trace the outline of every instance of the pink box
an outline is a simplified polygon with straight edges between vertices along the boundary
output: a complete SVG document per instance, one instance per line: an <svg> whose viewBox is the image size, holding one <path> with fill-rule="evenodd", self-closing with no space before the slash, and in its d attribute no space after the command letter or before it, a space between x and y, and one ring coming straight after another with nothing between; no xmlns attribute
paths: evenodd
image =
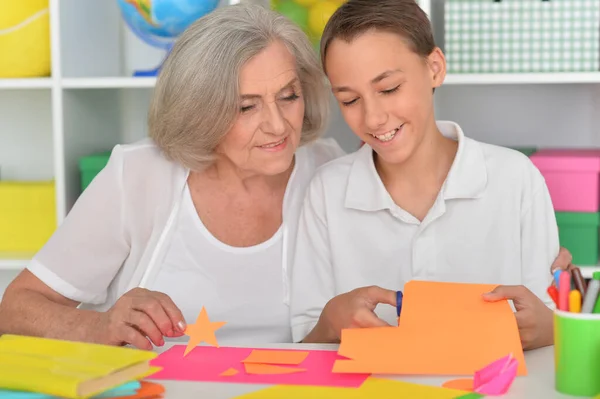
<svg viewBox="0 0 600 399"><path fill-rule="evenodd" d="M598 212L600 208L600 149L547 149L536 152L529 157L543 175L547 184L555 211L582 212Z"/></svg>

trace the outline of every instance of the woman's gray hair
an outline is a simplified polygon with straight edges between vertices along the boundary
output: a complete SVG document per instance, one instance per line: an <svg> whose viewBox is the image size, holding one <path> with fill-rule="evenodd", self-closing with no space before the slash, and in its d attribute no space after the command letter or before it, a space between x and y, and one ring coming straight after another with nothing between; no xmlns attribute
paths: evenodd
<svg viewBox="0 0 600 399"><path fill-rule="evenodd" d="M287 18L262 6L242 3L219 8L196 21L179 37L164 63L155 87L148 118L150 136L169 158L192 170L200 171L215 160L215 149L230 129L239 114L240 99L239 88L240 70L245 63L278 40L284 43L296 60L298 77L301 84L305 106L305 113L300 144L305 144L317 139L325 128L329 114L329 93L324 75L320 66L317 53L302 30Z"/></svg>

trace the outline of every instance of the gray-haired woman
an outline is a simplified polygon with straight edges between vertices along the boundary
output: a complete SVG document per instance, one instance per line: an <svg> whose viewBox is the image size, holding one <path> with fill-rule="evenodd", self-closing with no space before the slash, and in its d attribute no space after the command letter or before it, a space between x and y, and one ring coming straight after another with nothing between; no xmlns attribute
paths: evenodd
<svg viewBox="0 0 600 399"><path fill-rule="evenodd" d="M193 24L177 41L159 76L149 114L150 141L115 147L107 166L82 195L60 228L20 275L9 286L0 305L0 333L13 333L112 344L128 344L147 349L163 344L165 338L182 336L186 321L193 322L204 305L212 320L228 322L219 332L220 343L291 342L288 297L288 266L293 252L299 212L305 189L316 167L344 153L333 140L318 139L327 121L329 96L316 54L302 31L284 17L258 6L238 5L219 8Z"/></svg>

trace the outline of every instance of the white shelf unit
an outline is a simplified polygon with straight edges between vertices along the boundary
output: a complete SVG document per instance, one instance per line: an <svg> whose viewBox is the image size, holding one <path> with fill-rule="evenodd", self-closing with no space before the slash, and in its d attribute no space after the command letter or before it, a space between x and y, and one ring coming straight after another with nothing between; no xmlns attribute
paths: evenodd
<svg viewBox="0 0 600 399"><path fill-rule="evenodd" d="M17 90L38 89L49 89L52 87L53 81L51 78L46 78L10 79L4 78L6 79L0 79L0 90L6 90L13 89Z"/></svg>
<svg viewBox="0 0 600 399"><path fill-rule="evenodd" d="M50 0L52 67L52 77L29 79L0 79L0 179L34 180L55 179L57 220L61 222L79 195L80 178L77 164L80 157L112 148L115 144L133 142L146 136L145 118L155 78L131 78L133 69L149 69L159 64L165 53L147 45L133 35L122 22L116 0ZM507 146L562 147L599 147L600 141L600 72L585 73L479 74L449 75L443 87L436 92L436 110L438 119L451 119L461 124L467 135L479 140ZM347 151L356 150L358 143L334 106L334 117L328 134L336 138ZM3 282L26 264L27 259L0 253L0 294ZM438 43L444 45L440 37L443 21L438 15L444 1L421 0L421 5L433 21ZM585 268L585 273L591 275L592 268Z"/></svg>
<svg viewBox="0 0 600 399"><path fill-rule="evenodd" d="M24 268L31 257L31 254L17 253L5 253L0 256L0 270L20 270Z"/></svg>
<svg viewBox="0 0 600 399"><path fill-rule="evenodd" d="M596 272L600 271L600 266L595 266L597 267L591 267L581 268L583 278L590 279L592 278L594 272Z"/></svg>

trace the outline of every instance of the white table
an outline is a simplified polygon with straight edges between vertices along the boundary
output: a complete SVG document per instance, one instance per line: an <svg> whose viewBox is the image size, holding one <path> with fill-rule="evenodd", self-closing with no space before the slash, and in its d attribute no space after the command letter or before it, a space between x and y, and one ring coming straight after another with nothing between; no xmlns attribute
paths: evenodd
<svg viewBox="0 0 600 399"><path fill-rule="evenodd" d="M554 388L554 347L547 347L525 353L528 372L528 376L518 377L513 383L508 393L501 398L553 399L576 398L572 396L559 394ZM156 381L164 386L166 390L164 399L196 399L200 398L221 399L227 399L268 387L267 385L219 383L182 382L175 381ZM455 378L467 378L465 377L404 377L400 378L389 376L377 376L397 380L439 386L445 381ZM304 350L317 349L328 349L337 350L337 345L281 344L268 346L259 346L263 348L288 349L300 349ZM171 347L168 343L162 348L157 349L158 353Z"/></svg>

